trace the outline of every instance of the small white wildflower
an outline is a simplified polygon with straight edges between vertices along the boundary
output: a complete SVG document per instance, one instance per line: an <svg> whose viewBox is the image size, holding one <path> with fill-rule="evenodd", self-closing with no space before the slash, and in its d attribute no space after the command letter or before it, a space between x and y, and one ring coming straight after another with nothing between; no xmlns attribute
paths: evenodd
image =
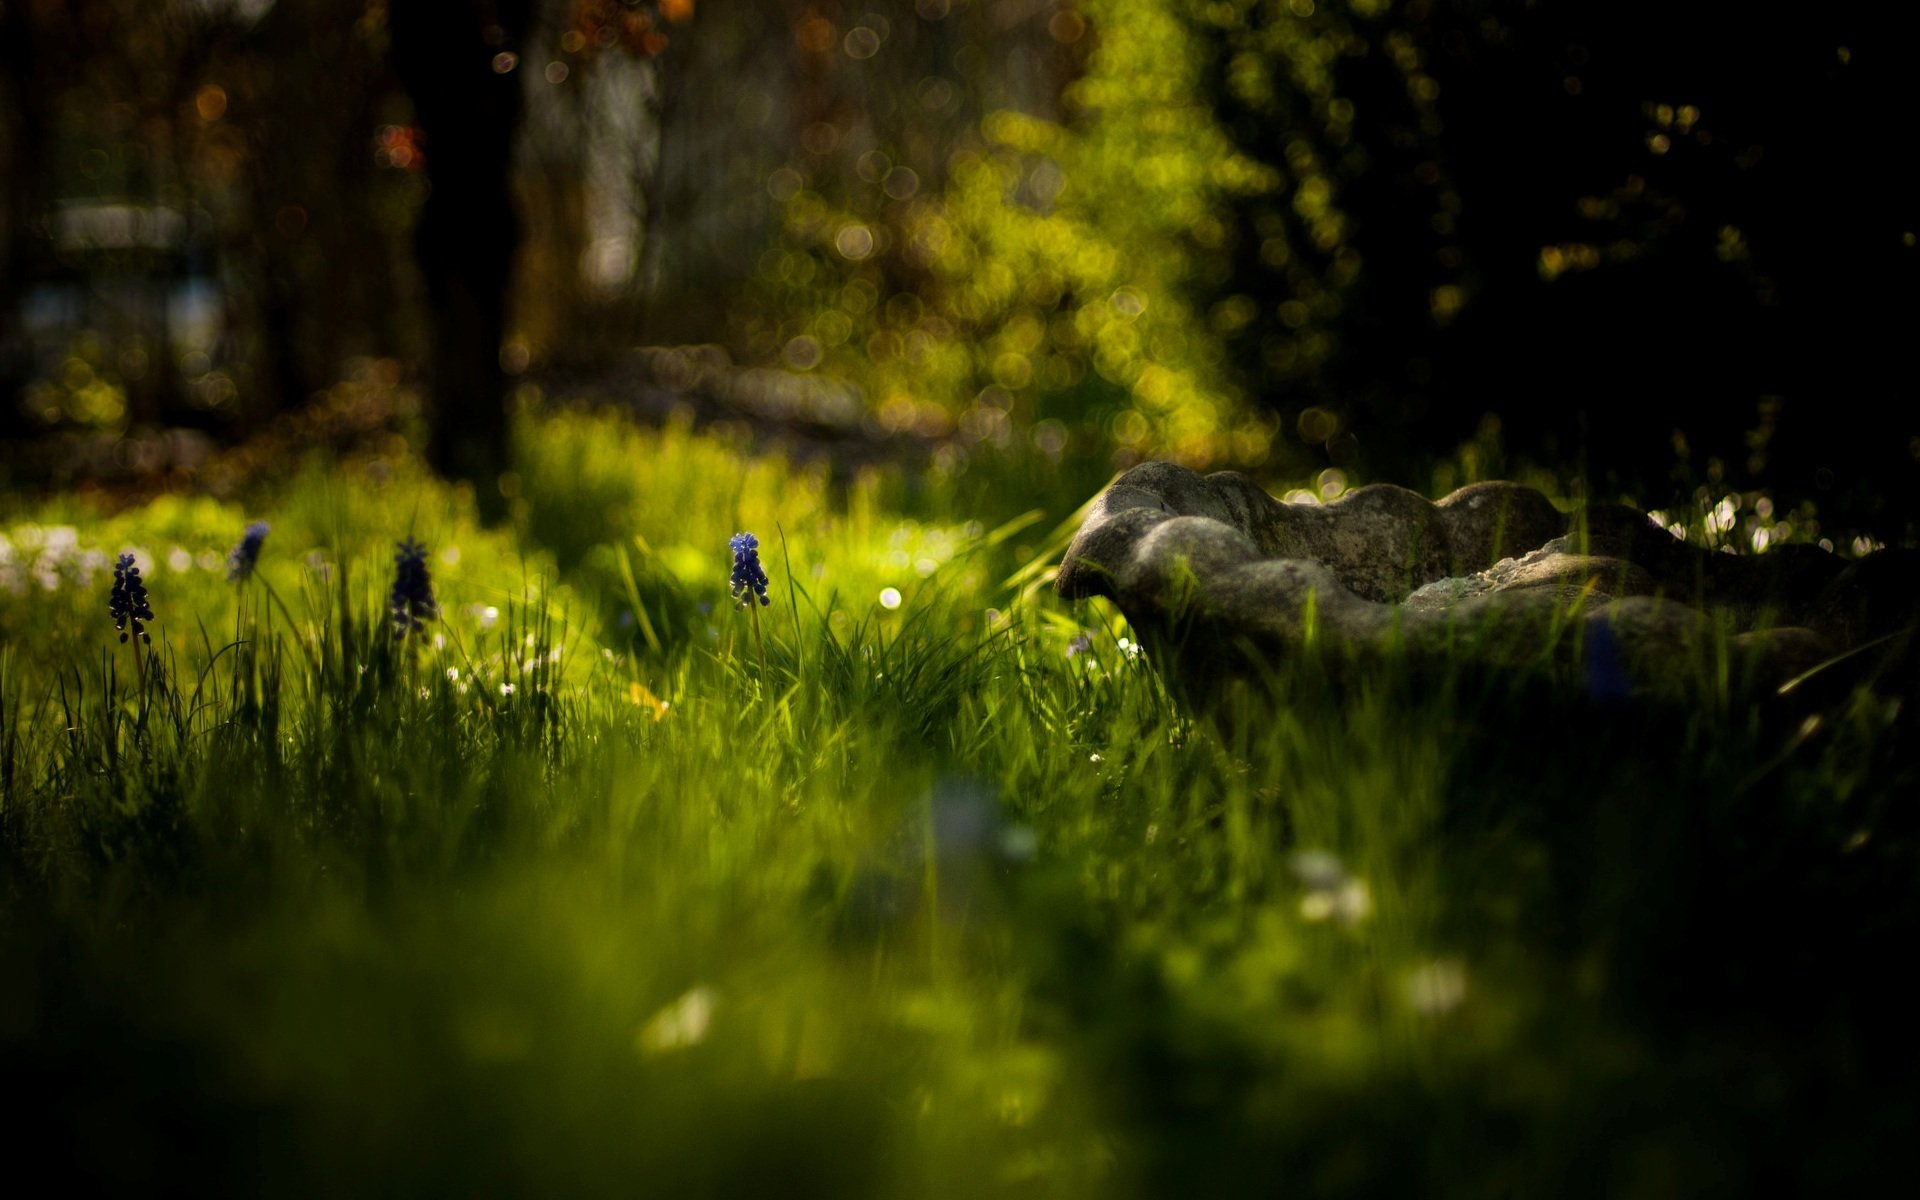
<svg viewBox="0 0 1920 1200"><path fill-rule="evenodd" d="M465 606L464 612L482 629L489 629L496 623L499 615L497 607L476 603Z"/></svg>
<svg viewBox="0 0 1920 1200"><path fill-rule="evenodd" d="M693 988L656 1012L638 1031L635 1038L635 1048L644 1055L657 1056L700 1044L705 1040L710 1030L716 998L713 988L702 985Z"/></svg>
<svg viewBox="0 0 1920 1200"><path fill-rule="evenodd" d="M83 588L92 588L95 576L107 568L109 559L105 553L97 549L91 549L79 553L74 559L77 583Z"/></svg>
<svg viewBox="0 0 1920 1200"><path fill-rule="evenodd" d="M1300 900L1300 913L1304 919L1314 922L1334 920L1346 925L1356 924L1370 915L1372 906L1370 890L1364 880L1350 876L1337 857L1324 851L1301 851L1289 856L1288 866L1307 890Z"/></svg>
<svg viewBox="0 0 1920 1200"><path fill-rule="evenodd" d="M1467 998L1468 978L1464 964L1456 959L1439 959L1422 964L1410 972L1405 982L1405 994L1409 1006L1419 1013L1434 1016L1443 1015L1459 1007Z"/></svg>
<svg viewBox="0 0 1920 1200"><path fill-rule="evenodd" d="M1301 898L1300 911L1303 918L1313 922L1335 920L1344 925L1355 925L1371 914L1371 894L1364 881L1355 879L1346 881L1336 889L1311 891Z"/></svg>

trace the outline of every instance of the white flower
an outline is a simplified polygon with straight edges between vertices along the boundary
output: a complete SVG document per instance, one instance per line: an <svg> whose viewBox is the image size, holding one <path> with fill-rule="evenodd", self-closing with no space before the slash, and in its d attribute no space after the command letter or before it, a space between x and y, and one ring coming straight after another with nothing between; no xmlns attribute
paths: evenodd
<svg viewBox="0 0 1920 1200"><path fill-rule="evenodd" d="M1425 963L1411 971L1405 982L1405 995L1410 1007L1424 1015L1442 1015L1457 1008L1465 1001L1468 990L1468 976L1463 963L1456 959L1440 959Z"/></svg>
<svg viewBox="0 0 1920 1200"><path fill-rule="evenodd" d="M1299 851L1290 856L1288 862L1290 869L1306 890L1300 901L1300 912L1303 919L1313 922L1334 920L1344 925L1353 925L1367 918L1371 912L1371 893L1365 881L1349 875L1337 857L1325 851Z"/></svg>
<svg viewBox="0 0 1920 1200"><path fill-rule="evenodd" d="M635 1048L645 1055L657 1056L696 1045L705 1040L710 1029L716 998L713 988L704 985L694 987L655 1013L639 1030L635 1039Z"/></svg>

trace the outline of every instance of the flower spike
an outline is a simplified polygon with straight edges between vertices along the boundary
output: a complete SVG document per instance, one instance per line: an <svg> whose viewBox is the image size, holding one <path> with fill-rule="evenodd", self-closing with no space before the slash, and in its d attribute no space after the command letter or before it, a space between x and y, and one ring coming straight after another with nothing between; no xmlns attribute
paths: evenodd
<svg viewBox="0 0 1920 1200"><path fill-rule="evenodd" d="M119 640L125 644L129 639L129 624L132 634L151 646L151 638L142 623L155 620L154 614L150 606L147 591L132 553L122 553L116 562L109 612L119 633Z"/></svg>
<svg viewBox="0 0 1920 1200"><path fill-rule="evenodd" d="M747 608L755 597L763 607L770 604L768 593L769 580L760 562L758 552L759 540L751 533L741 532L730 538L730 547L734 556L730 584L733 598L738 606Z"/></svg>
<svg viewBox="0 0 1920 1200"><path fill-rule="evenodd" d="M426 563L426 548L410 539L396 545L394 585L390 597L390 612L396 637L403 637L438 616L438 609Z"/></svg>
<svg viewBox="0 0 1920 1200"><path fill-rule="evenodd" d="M242 539L230 552L228 558L228 582L244 582L250 578L256 566L263 542L269 531L269 525L265 522L253 522L246 526Z"/></svg>

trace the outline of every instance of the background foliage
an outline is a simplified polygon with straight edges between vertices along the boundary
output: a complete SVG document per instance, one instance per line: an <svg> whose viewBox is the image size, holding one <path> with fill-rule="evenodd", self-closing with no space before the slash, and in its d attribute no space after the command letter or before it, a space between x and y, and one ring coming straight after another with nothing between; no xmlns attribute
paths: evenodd
<svg viewBox="0 0 1920 1200"><path fill-rule="evenodd" d="M1892 386L1916 290L1906 98L1895 57L1907 18L1883 6L1841 5L1762 23L1733 6L1409 0L1031 5L892 0L774 6L554 2L513 11L457 6L404 39L414 8L340 0L8 5L5 230L7 408L23 479L58 473L31 450L49 430L143 436L182 424L245 434L375 360L420 383L431 430L484 430L512 386L728 416L721 380L751 368L776 417L854 444L920 442L940 472L1019 443L1043 471L1161 456L1294 479L1326 469L1433 490L1502 471L1565 489L1577 478L1651 506L1710 506L1729 488L1886 540L1908 535L1919 441ZM519 97L500 119L500 167L443 129L438 157L401 80L426 77L400 51L448 69L470 61ZM635 367L629 346L720 346L722 370L696 381ZM428 233L429 195L479 213L502 187L517 217ZM455 319L435 296L499 292L499 325ZM480 245L513 252L479 272Z"/></svg>

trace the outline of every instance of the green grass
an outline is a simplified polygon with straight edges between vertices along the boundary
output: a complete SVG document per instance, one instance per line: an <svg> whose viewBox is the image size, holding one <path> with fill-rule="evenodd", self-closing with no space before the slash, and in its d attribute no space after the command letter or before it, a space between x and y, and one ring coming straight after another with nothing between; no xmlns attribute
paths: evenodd
<svg viewBox="0 0 1920 1200"><path fill-rule="evenodd" d="M1041 585L1073 524L1064 504L1019 516L1017 474L986 513L879 472L844 482L678 428L644 434L608 418L527 416L513 528L482 532L466 501L406 463L313 464L241 508L169 499L114 513L17 501L0 569L0 1072L16 1102L0 1141L87 1191L744 1195L1727 1195L1858 1186L1914 1165L1916 1029L1903 970L1920 933L1910 679L1885 681L1810 710L1743 701L1703 682L1698 704L1600 711L1566 687L1373 673L1335 691L1310 662L1278 665L1275 695L1237 697L1216 720L1179 709L1110 610L1063 608ZM445 619L398 645L383 624L392 541L425 541ZM151 660L113 638L102 565L124 547L142 552L158 621ZM757 531L773 583L764 666L726 588L728 534ZM255 583L227 584L223 554L251 517L274 523Z"/></svg>

